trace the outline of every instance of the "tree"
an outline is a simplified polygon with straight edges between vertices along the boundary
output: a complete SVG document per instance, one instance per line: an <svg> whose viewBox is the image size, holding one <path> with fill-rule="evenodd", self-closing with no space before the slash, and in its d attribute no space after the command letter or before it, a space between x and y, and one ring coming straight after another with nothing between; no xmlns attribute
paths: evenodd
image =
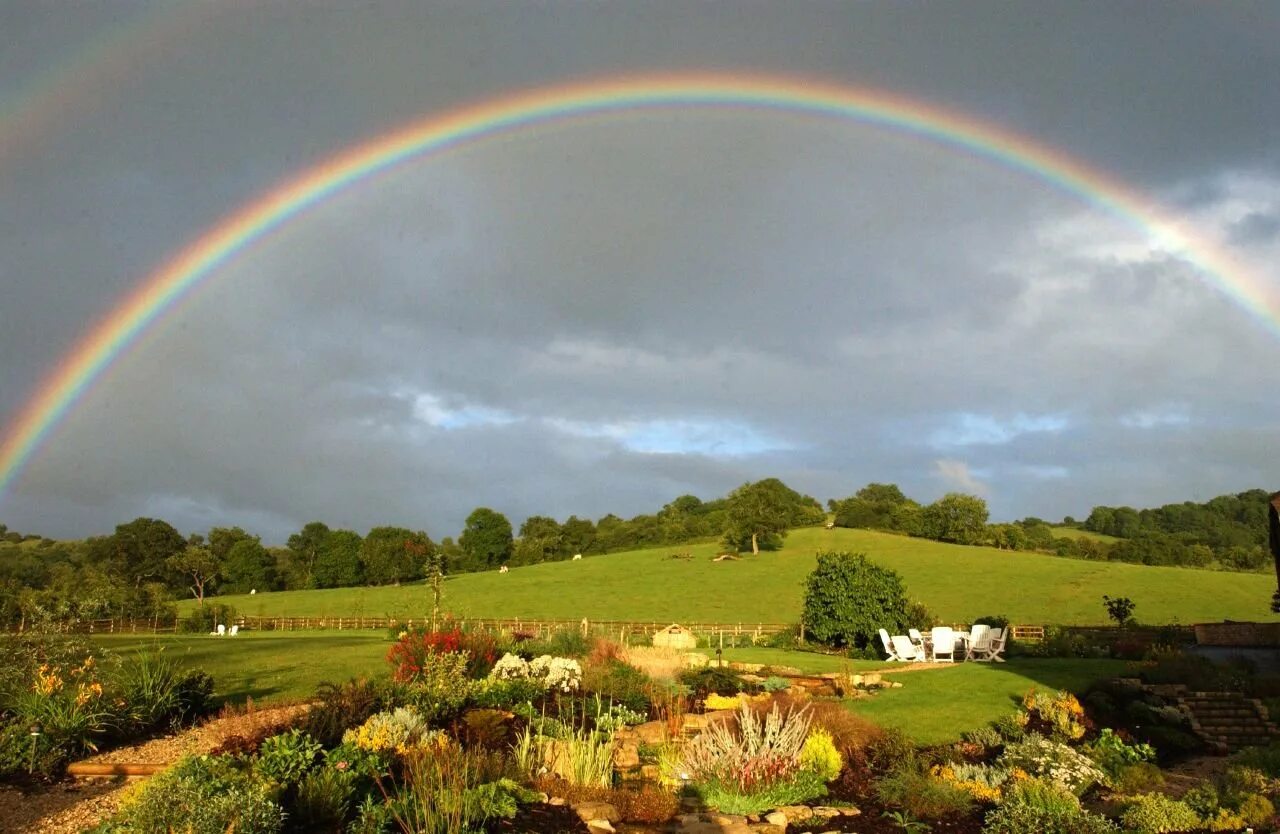
<svg viewBox="0 0 1280 834"><path fill-rule="evenodd" d="M362 543L360 554L366 580L371 584L395 584L422 576L428 559L435 554L435 546L424 532L415 532L400 527L377 527L370 530Z"/></svg>
<svg viewBox="0 0 1280 834"><path fill-rule="evenodd" d="M330 532L321 546L319 554L314 565L314 580L316 588L352 587L360 584L365 580L361 560L362 537L351 530L336 530Z"/></svg>
<svg viewBox="0 0 1280 834"><path fill-rule="evenodd" d="M509 561L513 546L512 526L507 518L502 514L486 507L481 507L474 510L467 518L458 543L477 569L494 568Z"/></svg>
<svg viewBox="0 0 1280 834"><path fill-rule="evenodd" d="M873 644L879 629L883 628L893 633L903 633L909 624L910 608L901 578L895 571L870 562L864 553L827 552L818 554L816 567L807 579L803 618L806 635L818 642L833 646L864 649Z"/></svg>
<svg viewBox="0 0 1280 834"><path fill-rule="evenodd" d="M297 576L298 588L314 588L314 566L327 541L331 531L324 523L316 521L306 524L299 533L291 535L286 543L293 556L292 563Z"/></svg>
<svg viewBox="0 0 1280 834"><path fill-rule="evenodd" d="M576 516L570 516L561 527L561 548L557 556L561 558L567 558L573 555L592 552L595 546L596 532L595 524L589 519L580 519Z"/></svg>
<svg viewBox="0 0 1280 834"><path fill-rule="evenodd" d="M229 528L217 527L211 528L208 534L208 546L216 559L221 563L226 559L231 549L237 542L248 539L258 539L238 526Z"/></svg>
<svg viewBox="0 0 1280 834"><path fill-rule="evenodd" d="M203 608L206 586L216 580L220 565L219 561L208 546L191 545L181 552L168 558L168 567L176 573L191 577L192 583L191 590L198 602L199 607Z"/></svg>
<svg viewBox="0 0 1280 834"><path fill-rule="evenodd" d="M961 544L978 544L985 538L988 513L985 501L978 497L961 493L950 493L923 509L921 517L921 534L926 538Z"/></svg>
<svg viewBox="0 0 1280 834"><path fill-rule="evenodd" d="M257 589L268 589L274 587L276 582L276 563L271 553L266 550L256 538L247 538L236 542L230 549L221 569L224 580L223 591L230 593L243 593Z"/></svg>
<svg viewBox="0 0 1280 834"><path fill-rule="evenodd" d="M759 554L761 546L774 547L779 545L792 521L797 509L795 500L798 495L785 486L780 480L772 478L743 485L732 492L728 498L727 525L724 538L725 545L741 550L749 542L753 554Z"/></svg>
<svg viewBox="0 0 1280 834"><path fill-rule="evenodd" d="M147 580L164 581L172 576L166 560L186 549L187 541L176 529L162 520L140 517L131 522L117 526L112 542L114 552L107 567L124 580L139 588Z"/></svg>
<svg viewBox="0 0 1280 834"><path fill-rule="evenodd" d="M530 516L522 523L519 533L519 540L515 545L512 562L516 565L536 564L553 559L561 548L563 532L558 522L553 518L542 516Z"/></svg>

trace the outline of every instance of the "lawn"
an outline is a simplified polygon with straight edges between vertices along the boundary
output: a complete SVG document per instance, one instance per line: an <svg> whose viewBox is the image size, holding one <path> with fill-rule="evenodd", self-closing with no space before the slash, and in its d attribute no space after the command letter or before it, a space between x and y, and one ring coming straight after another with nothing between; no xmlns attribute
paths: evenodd
<svg viewBox="0 0 1280 834"><path fill-rule="evenodd" d="M391 643L383 632L317 632L267 633L246 633L233 638L219 638L202 635L94 636L94 642L118 653L144 650L161 651L168 656L178 658L185 667L202 669L214 677L216 697L238 703L252 697L256 701L287 701L308 698L313 695L318 684L325 681L338 682L357 676L380 676L390 673L384 658Z"/></svg>
<svg viewBox="0 0 1280 834"><path fill-rule="evenodd" d="M1072 539L1090 539L1098 542L1110 544L1121 540L1117 537L1078 528L1066 527L1055 527L1050 529L1053 536L1057 538Z"/></svg>
<svg viewBox="0 0 1280 834"><path fill-rule="evenodd" d="M879 661L853 661L836 656L765 648L725 649L725 660L791 666L804 672L881 671L887 679L903 682L903 688L882 690L870 698L850 702L852 710L881 725L901 727L921 744L941 743L957 739L963 731L982 726L1010 712L1030 687L1082 690L1095 680L1120 673L1126 666L1122 661L1015 658L1004 664L961 664L948 668L893 673L898 665ZM237 704L250 697L259 702L277 702L310 698L321 681L339 682L355 676L385 676L389 670L384 658L391 642L380 632L297 632L285 634L244 634L232 639L203 636L95 636L93 641L115 652L162 651L188 667L203 669L215 678L215 696Z"/></svg>
<svg viewBox="0 0 1280 834"><path fill-rule="evenodd" d="M568 561L451 577L446 584L445 608L461 616L678 622L783 623L799 620L805 578L813 568L817 550L859 551L901 573L910 596L924 602L942 621L965 622L982 615L1003 614L1016 623L1106 624L1102 595L1127 596L1137 604L1136 617L1145 623L1275 619L1268 609L1275 582L1271 576L1065 559L1041 554L959 546L871 531L843 529L804 529L791 531L782 550L725 562L710 561L720 547L710 543L624 552ZM430 592L422 584L402 586L265 593L224 597L242 615L281 616L375 616L420 617L430 608ZM693 559L670 559L673 552L690 552Z"/></svg>

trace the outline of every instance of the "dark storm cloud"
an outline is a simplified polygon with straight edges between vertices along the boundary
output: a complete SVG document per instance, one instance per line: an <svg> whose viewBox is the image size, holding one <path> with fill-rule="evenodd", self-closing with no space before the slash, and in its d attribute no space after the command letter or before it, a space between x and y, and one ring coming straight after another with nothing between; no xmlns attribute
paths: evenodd
<svg viewBox="0 0 1280 834"><path fill-rule="evenodd" d="M1264 485L1277 476L1257 450L1275 442L1271 414L1280 413L1274 339L1175 253L1155 248L1136 229L1022 174L869 125L760 113L679 110L601 118L520 133L404 165L336 197L231 261L134 349L67 419L0 508L10 526L58 534L96 533L137 514L158 514L191 531L236 522L278 541L310 518L357 528L399 522L449 536L479 503L522 516L648 512L685 491L712 498L745 481L773 474L822 499L849 494L870 480L894 481L922 500L959 488L985 492L997 516L1085 514L1092 503L1157 503ZM1274 264L1280 104L1266 79L1277 60L1277 21L1263 6L934 5L476 5L315 9L272 5L217 14L102 97L0 167L0 413L13 415L68 346L130 288L229 210L342 148L430 112L512 90L585 76L692 68L797 73L880 87L994 120L1057 147L1179 207L1198 233L1231 241L1242 260ZM66 32L30 10L0 7L48 50L0 51L12 91L49 68L37 55L73 49L93 32Z"/></svg>

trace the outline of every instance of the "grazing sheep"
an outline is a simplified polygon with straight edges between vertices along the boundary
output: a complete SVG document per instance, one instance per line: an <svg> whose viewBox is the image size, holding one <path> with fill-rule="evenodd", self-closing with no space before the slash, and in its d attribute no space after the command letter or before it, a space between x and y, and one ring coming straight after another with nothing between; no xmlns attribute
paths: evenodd
<svg viewBox="0 0 1280 834"><path fill-rule="evenodd" d="M578 553L580 554L576 554L572 557L572 561L577 561L583 559L582 554Z"/></svg>

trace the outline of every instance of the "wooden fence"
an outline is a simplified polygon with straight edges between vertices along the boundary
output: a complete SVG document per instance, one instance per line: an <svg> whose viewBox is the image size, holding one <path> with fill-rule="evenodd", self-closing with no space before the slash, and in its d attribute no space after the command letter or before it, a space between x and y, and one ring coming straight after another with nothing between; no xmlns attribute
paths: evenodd
<svg viewBox="0 0 1280 834"><path fill-rule="evenodd" d="M587 634L615 637L624 643L633 637L649 637L672 624L666 621L572 620L552 620L517 618L473 618L459 621L462 625L492 631L519 633L542 637L564 630L577 630ZM393 626L407 628L428 624L427 618L322 616L318 617L270 617L245 615L235 618L228 625L234 624L247 631L378 630L389 631ZM726 645L760 642L764 638L797 628L793 623L680 623L684 627L705 641L723 640ZM59 630L71 633L104 634L172 634L178 632L178 621L173 619L98 619L63 624ZM1046 625L1011 625L1013 640L1033 642L1044 639ZM966 630L969 624L955 623L953 627Z"/></svg>

